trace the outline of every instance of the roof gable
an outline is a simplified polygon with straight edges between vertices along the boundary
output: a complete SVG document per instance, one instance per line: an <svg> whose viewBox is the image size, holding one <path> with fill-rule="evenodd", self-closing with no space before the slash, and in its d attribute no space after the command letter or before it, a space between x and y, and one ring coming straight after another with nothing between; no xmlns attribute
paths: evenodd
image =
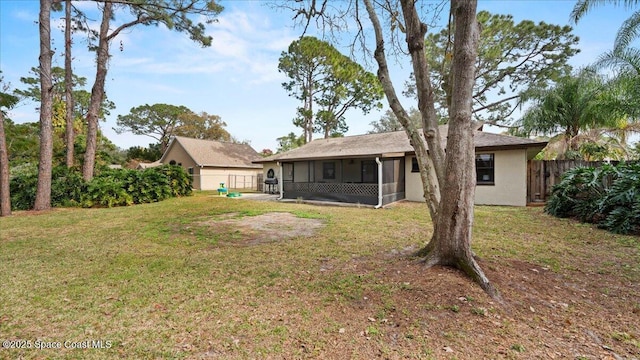
<svg viewBox="0 0 640 360"><path fill-rule="evenodd" d="M197 139L175 136L171 141L160 161L164 163L168 154L176 146L182 147L198 166L248 168L259 168L262 166L252 163L262 158L250 145L208 140Z"/></svg>

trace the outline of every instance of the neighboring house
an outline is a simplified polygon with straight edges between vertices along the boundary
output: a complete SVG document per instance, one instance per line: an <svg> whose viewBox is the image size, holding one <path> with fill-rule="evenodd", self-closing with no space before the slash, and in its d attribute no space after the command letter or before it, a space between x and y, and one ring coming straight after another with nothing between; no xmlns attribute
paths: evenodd
<svg viewBox="0 0 640 360"><path fill-rule="evenodd" d="M148 163L140 162L136 167L137 170L143 170L149 168L157 167L162 165L162 164L159 160L154 162Z"/></svg>
<svg viewBox="0 0 640 360"><path fill-rule="evenodd" d="M193 176L193 188L200 190L217 190L222 182L227 188L244 189L257 189L258 178L262 173L262 166L252 162L262 158L250 145L189 138L176 136L172 138L160 161L163 164L172 164L182 166Z"/></svg>
<svg viewBox="0 0 640 360"><path fill-rule="evenodd" d="M306 145L256 161L263 164L265 179L269 170L273 170L278 180L282 198L344 202L382 206L398 200L424 201L424 192L415 157L415 153L404 131L314 140ZM523 206L527 205L527 164L547 143L529 139L483 132L479 129L474 136L476 154L477 182L475 204ZM439 128L445 144L448 129L446 125Z"/></svg>

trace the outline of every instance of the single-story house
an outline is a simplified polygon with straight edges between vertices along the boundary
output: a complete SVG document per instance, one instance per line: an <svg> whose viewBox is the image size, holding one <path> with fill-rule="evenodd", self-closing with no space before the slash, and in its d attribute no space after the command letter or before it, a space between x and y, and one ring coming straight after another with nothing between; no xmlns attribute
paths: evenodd
<svg viewBox="0 0 640 360"><path fill-rule="evenodd" d="M227 188L244 189L257 189L258 178L262 173L262 165L254 163L260 156L250 145L198 139L176 136L171 139L166 150L159 161L163 164L170 164L182 166L193 176L193 188L199 190L217 190L222 182Z"/></svg>
<svg viewBox="0 0 640 360"><path fill-rule="evenodd" d="M276 177L281 198L357 203L380 206L399 200L424 201L424 194L414 150L404 131L391 132L315 140L298 148L255 161L264 165L264 179ZM530 139L484 132L480 126L474 137L476 156L477 186L475 204L527 206L527 163L545 147L547 143ZM448 127L444 124L439 130L445 144Z"/></svg>

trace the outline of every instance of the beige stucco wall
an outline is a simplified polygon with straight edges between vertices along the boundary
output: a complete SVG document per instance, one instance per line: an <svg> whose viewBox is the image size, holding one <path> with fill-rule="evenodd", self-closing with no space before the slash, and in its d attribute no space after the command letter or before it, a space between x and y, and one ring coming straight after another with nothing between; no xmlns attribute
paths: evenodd
<svg viewBox="0 0 640 360"><path fill-rule="evenodd" d="M263 166L262 172L263 174L263 181L267 179L268 178L267 174L269 170L269 169L273 169L276 179L277 177L279 182L278 186L278 190L279 190L279 186L281 186L281 180L280 168L277 163L278 162L267 162L262 164ZM265 185L263 187L263 192L267 192L271 189Z"/></svg>
<svg viewBox="0 0 640 360"><path fill-rule="evenodd" d="M494 175L495 185L480 185L476 186L476 190L475 203L479 205L497 205L526 206L527 184L527 159L526 150L522 149L505 151L485 152L495 154L494 161L495 171Z"/></svg>
<svg viewBox="0 0 640 360"><path fill-rule="evenodd" d="M412 161L413 155L407 155L405 158L405 199L409 201L424 202L424 194L420 174L411 172L412 166Z"/></svg>
<svg viewBox="0 0 640 360"><path fill-rule="evenodd" d="M476 190L475 203L479 205L495 205L526 206L526 194L527 180L526 176L527 164L527 155L524 149L516 150L480 152L477 153L494 153L494 173L495 185L480 185L476 186ZM405 160L406 190L405 188L406 199L410 201L424 201L421 179L418 173L411 173L411 160L413 156L406 156Z"/></svg>
<svg viewBox="0 0 640 360"><path fill-rule="evenodd" d="M182 166L187 172L191 167L193 170L193 182L192 187L195 189L200 189L199 175L200 169L196 165L192 158L187 154L183 147L178 144L175 141L169 149L166 155L165 155L163 164L170 164L172 160L178 165Z"/></svg>
<svg viewBox="0 0 640 360"><path fill-rule="evenodd" d="M267 173L269 169L273 169L276 177L280 180L279 167L276 162L268 162L262 164L263 166L262 173L263 171L263 178L266 179L268 178Z"/></svg>

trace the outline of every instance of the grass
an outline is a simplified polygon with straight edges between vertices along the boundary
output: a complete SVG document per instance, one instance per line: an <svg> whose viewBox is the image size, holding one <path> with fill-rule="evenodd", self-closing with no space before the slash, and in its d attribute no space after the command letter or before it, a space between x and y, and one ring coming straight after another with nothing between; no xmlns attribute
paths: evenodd
<svg viewBox="0 0 640 360"><path fill-rule="evenodd" d="M109 343L109 349L0 349L0 358L200 358L204 357L247 358L315 357L332 358L410 357L417 358L467 358L462 351L478 329L501 321L496 338L504 336L504 351L533 353L546 347L532 342L535 337L520 335L527 321L521 321L516 310L502 312L473 285L454 271L446 270L430 273L402 255L424 244L432 229L424 205L404 204L380 210L262 202L213 196L208 192L189 197L124 208L102 209L59 209L44 213L20 213L0 220L0 339L56 342L98 340ZM614 235L566 220L553 219L532 208L477 207L473 249L496 274L514 260L566 278L586 272L606 276L609 299L621 296L615 284L640 281L639 239ZM217 228L203 225L204 220L227 218L248 218L274 211L291 213L301 219L320 219L326 225L312 237L299 237L251 246L242 245L243 234L235 228ZM614 339L624 349L637 349L640 334L631 326L618 325L609 331L603 327L602 339ZM624 296L630 307L627 316L633 319L640 300ZM503 285L505 297L525 302ZM552 314L536 313L540 327ZM439 352L445 344L457 351L451 355ZM568 312L579 306L572 303ZM601 311L594 305L592 312Z"/></svg>

